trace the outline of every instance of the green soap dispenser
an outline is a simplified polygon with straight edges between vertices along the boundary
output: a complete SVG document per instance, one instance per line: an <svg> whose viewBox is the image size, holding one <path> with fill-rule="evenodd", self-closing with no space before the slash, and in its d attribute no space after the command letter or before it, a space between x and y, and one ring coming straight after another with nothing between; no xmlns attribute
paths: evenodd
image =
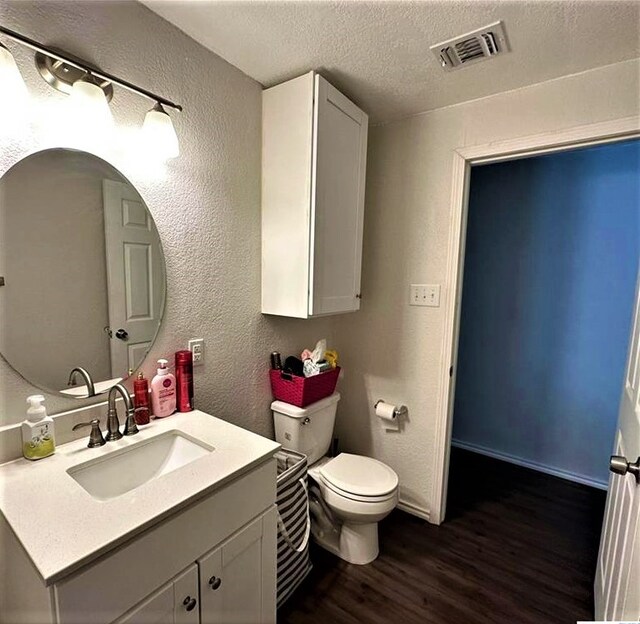
<svg viewBox="0 0 640 624"><path fill-rule="evenodd" d="M27 420L23 421L21 428L22 432L23 452L24 457L30 460L36 460L52 455L55 451L54 423L52 418L47 415L46 408L42 404L45 399L43 395L32 395L27 398L27 403L30 406L27 411Z"/></svg>

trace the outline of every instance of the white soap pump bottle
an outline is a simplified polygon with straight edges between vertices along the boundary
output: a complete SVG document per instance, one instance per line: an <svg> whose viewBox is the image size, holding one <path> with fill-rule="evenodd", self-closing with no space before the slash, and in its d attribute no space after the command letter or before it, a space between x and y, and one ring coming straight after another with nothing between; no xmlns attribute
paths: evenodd
<svg viewBox="0 0 640 624"><path fill-rule="evenodd" d="M42 404L45 399L43 395L32 395L27 398L27 403L30 406L27 411L27 419L21 425L23 448L23 453L24 457L30 460L35 460L47 457L55 452L55 446L54 423L52 418L47 415L46 408Z"/></svg>
<svg viewBox="0 0 640 624"><path fill-rule="evenodd" d="M169 362L165 359L159 359L157 373L153 378L151 382L151 399L153 415L157 418L161 418L169 416L176 411L176 383L175 376L171 374L167 367Z"/></svg>

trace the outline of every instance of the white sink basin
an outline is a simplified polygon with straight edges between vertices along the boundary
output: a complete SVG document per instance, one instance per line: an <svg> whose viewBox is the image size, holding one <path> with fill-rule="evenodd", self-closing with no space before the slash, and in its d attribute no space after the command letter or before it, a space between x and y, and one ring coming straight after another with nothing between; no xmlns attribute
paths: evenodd
<svg viewBox="0 0 640 624"><path fill-rule="evenodd" d="M170 431L154 438L133 445L118 452L83 463L69 469L67 473L93 497L103 501L115 498L146 483L209 454L215 449L177 431Z"/></svg>

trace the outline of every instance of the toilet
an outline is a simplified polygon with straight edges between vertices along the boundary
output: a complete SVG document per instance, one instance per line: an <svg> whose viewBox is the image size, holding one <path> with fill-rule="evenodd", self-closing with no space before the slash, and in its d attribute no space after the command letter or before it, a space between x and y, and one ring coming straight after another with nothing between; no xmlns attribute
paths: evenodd
<svg viewBox="0 0 640 624"><path fill-rule="evenodd" d="M311 478L310 487L310 506L312 518L312 533L316 542L346 561L356 564L366 564L376 559L379 553L378 538L378 523L394 509L398 500L398 478L396 473L387 465L375 459L343 452L334 457L325 457L331 443L338 402L340 398L339 392L334 394L305 408L300 408L281 401L275 401L271 404L274 420L276 441L286 448L306 454L308 461L308 473Z"/></svg>

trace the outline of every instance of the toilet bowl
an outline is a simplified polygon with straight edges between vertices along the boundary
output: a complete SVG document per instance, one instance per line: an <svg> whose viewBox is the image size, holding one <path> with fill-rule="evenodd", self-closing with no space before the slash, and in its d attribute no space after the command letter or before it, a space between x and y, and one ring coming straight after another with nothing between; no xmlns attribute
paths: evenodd
<svg viewBox="0 0 640 624"><path fill-rule="evenodd" d="M330 445L339 395L336 393L303 409L280 401L273 401L272 406L277 441L285 447L307 454L309 467L308 472L313 483L312 492L318 492L322 500L312 506L312 526L314 539L323 547L350 563L359 564L371 563L378 555L378 523L394 509L398 500L398 476L389 466L372 458L346 453L342 453L333 458L324 456Z"/></svg>

